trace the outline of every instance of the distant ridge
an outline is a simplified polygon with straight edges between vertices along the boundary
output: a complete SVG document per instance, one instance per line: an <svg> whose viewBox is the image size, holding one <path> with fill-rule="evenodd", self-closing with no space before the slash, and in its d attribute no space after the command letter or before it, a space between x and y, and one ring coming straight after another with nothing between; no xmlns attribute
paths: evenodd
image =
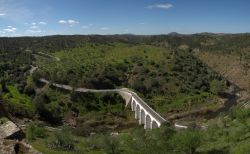
<svg viewBox="0 0 250 154"><path fill-rule="evenodd" d="M176 32L172 32L167 34L170 36L181 36L184 35Z"/></svg>

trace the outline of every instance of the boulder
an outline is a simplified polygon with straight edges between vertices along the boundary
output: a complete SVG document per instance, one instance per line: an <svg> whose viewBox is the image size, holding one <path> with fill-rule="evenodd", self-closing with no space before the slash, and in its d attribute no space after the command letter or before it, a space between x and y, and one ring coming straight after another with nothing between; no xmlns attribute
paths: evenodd
<svg viewBox="0 0 250 154"><path fill-rule="evenodd" d="M4 123L0 125L0 139L20 139L22 136L23 135L20 128L15 124L11 121L8 121L4 122Z"/></svg>

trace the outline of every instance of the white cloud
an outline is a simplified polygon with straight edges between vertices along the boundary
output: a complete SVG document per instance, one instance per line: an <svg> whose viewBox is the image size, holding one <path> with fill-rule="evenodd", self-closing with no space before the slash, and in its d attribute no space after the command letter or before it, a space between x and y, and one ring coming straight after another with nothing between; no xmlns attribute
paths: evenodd
<svg viewBox="0 0 250 154"><path fill-rule="evenodd" d="M3 16L7 15L4 13L0 13L0 17Z"/></svg>
<svg viewBox="0 0 250 154"><path fill-rule="evenodd" d="M109 30L111 28L107 27L103 27L99 29L106 31L104 30Z"/></svg>
<svg viewBox="0 0 250 154"><path fill-rule="evenodd" d="M175 6L171 5L173 4L166 3L164 4L156 4L148 6L147 7L147 8L152 9L156 8L161 9L169 9Z"/></svg>
<svg viewBox="0 0 250 154"><path fill-rule="evenodd" d="M2 29L4 30L2 31L9 32L15 33L17 29L17 28L10 26L6 27L8 28Z"/></svg>
<svg viewBox="0 0 250 154"><path fill-rule="evenodd" d="M67 19L69 20L59 20L58 23L63 24L67 24L71 26L76 25L74 24L79 24L79 21L71 19Z"/></svg>
<svg viewBox="0 0 250 154"><path fill-rule="evenodd" d="M37 24L41 25L47 25L47 23L42 21Z"/></svg>
<svg viewBox="0 0 250 154"><path fill-rule="evenodd" d="M26 32L33 33L42 33L43 31L39 29L35 30L33 29L29 29L27 30L26 31Z"/></svg>
<svg viewBox="0 0 250 154"><path fill-rule="evenodd" d="M46 25L48 23L41 21L40 22L36 22L28 23L27 22L23 24L30 26L29 29L33 31L36 29L36 32L38 28L39 30L40 26Z"/></svg>
<svg viewBox="0 0 250 154"><path fill-rule="evenodd" d="M138 23L141 25L145 25L147 23L141 22L143 23Z"/></svg>
<svg viewBox="0 0 250 154"><path fill-rule="evenodd" d="M59 20L58 23L62 24L66 24L68 22L65 20Z"/></svg>
<svg viewBox="0 0 250 154"><path fill-rule="evenodd" d="M68 21L69 24L78 24L80 22L75 20L70 19Z"/></svg>

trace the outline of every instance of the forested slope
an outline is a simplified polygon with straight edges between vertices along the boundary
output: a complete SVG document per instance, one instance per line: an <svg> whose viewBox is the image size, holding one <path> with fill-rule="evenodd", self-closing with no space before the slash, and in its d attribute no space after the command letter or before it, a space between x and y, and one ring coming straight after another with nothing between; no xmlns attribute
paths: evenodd
<svg viewBox="0 0 250 154"><path fill-rule="evenodd" d="M249 40L250 36L246 34L232 35L197 34L195 35L180 35L170 36L166 35L150 36L119 35L105 36L96 35L84 36L77 35L71 36L26 37L14 38L0 38L0 69L1 73L0 98L0 111L7 113L1 116L9 115L19 123L24 122L27 141L40 151L46 153L62 153L62 149L68 153L108 153L112 152L119 153L173 153L249 153L249 109L233 107L228 110L218 110L226 112L217 114L211 119L204 119L203 115L212 114L211 112L203 112L183 121L191 120L190 129L180 132L176 131L169 125L165 125L161 128L150 131L143 130L134 119L134 114L128 110L124 108L124 103L121 97L115 94L71 93L54 88L50 84L44 85L38 82L39 77L45 78L53 82L67 84L77 87L82 87L98 89L128 87L135 91L151 106L167 118L172 115L183 113L188 116L190 112L200 110L205 108L216 112L218 108L225 106L220 96L235 96L235 94L225 91L230 85L226 80L223 73L219 74L215 73L225 69L224 65L230 68L235 61L229 63L227 57L234 59L243 68L248 71ZM46 53L60 58L59 60L39 56L38 52ZM28 71L31 64L40 68L30 75ZM218 66L219 70L214 66L219 58L223 64ZM200 127L196 127L201 121L206 130L199 130ZM120 132L115 137L109 134L112 132ZM45 126L55 127L52 131ZM207 60L213 62L206 64ZM233 68L238 71L237 67Z"/></svg>

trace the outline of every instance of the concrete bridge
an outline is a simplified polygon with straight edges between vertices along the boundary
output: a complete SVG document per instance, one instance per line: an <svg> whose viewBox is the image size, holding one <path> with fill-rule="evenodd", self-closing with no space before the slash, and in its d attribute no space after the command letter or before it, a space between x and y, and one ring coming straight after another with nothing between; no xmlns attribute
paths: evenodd
<svg viewBox="0 0 250 154"><path fill-rule="evenodd" d="M122 97L126 100L126 106L130 105L131 110L135 112L135 119L137 119L140 125L144 125L144 129L149 129L156 128L160 127L162 123L166 122L166 120L154 110L143 101L136 93L129 90L125 88L124 88L119 91L119 92Z"/></svg>
<svg viewBox="0 0 250 154"><path fill-rule="evenodd" d="M135 114L135 119L137 119L140 125L144 125L144 129L160 128L158 127L160 127L162 123L166 122L167 121L149 106L134 92L126 88L118 89L106 89L100 90L92 89L80 88L76 88L76 89L68 85L64 85L55 83L51 83L47 80L42 78L39 81L45 84L51 84L51 86L67 91L71 92L72 91L80 93L92 92L93 93L106 93L111 92L120 94L122 96L126 103L126 107L129 107Z"/></svg>

